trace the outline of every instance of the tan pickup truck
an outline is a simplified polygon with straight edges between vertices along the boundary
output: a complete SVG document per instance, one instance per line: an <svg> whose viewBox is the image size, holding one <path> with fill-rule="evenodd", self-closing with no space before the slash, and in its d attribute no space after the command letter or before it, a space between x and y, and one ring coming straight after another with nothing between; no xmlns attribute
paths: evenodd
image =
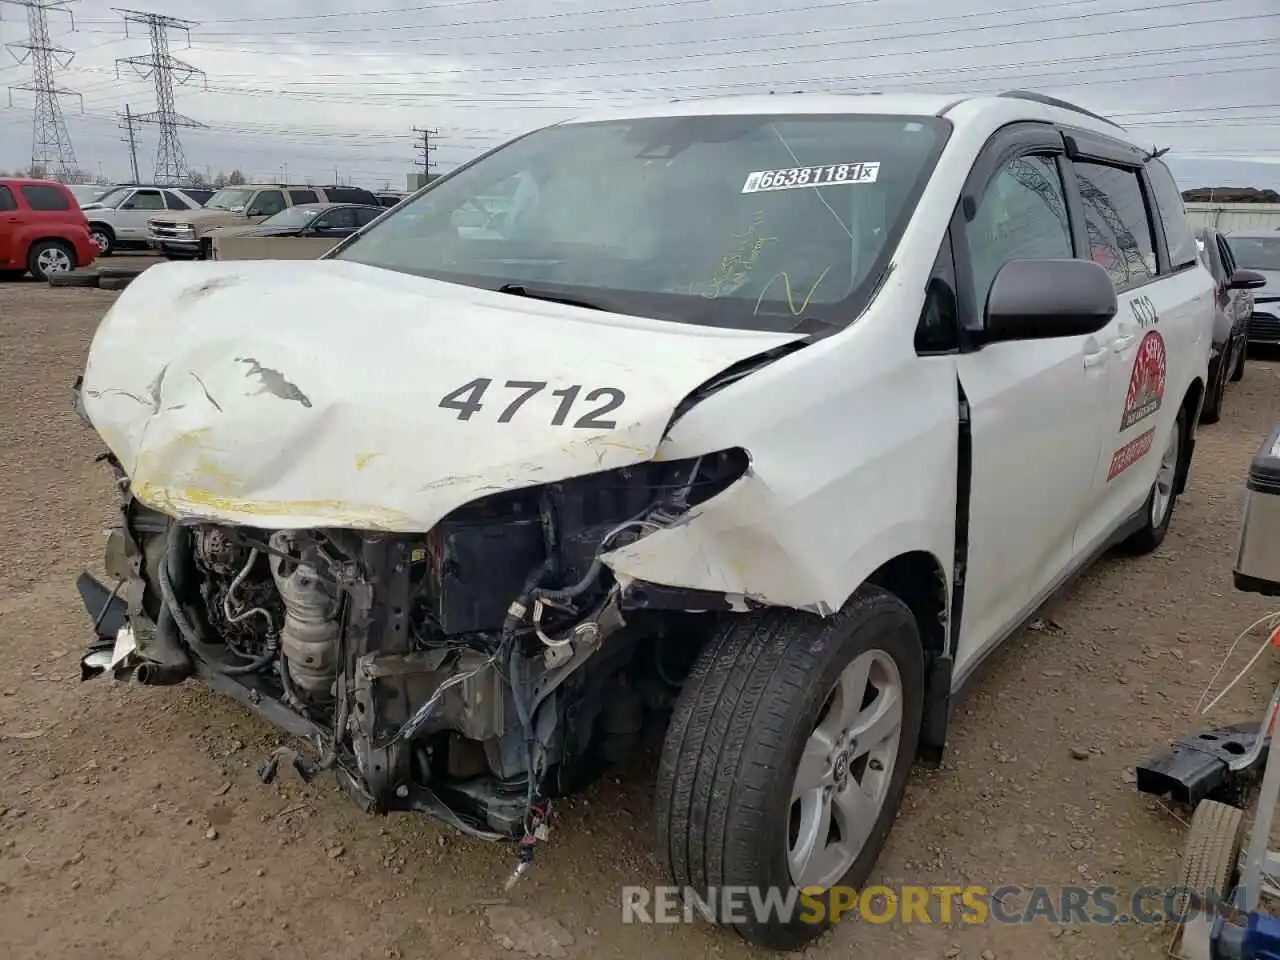
<svg viewBox="0 0 1280 960"><path fill-rule="evenodd" d="M255 224L291 206L321 202L359 203L377 207L378 201L373 193L362 188L331 185L325 186L275 184L245 184L221 188L201 209L165 214L148 220L148 246L163 253L168 259L210 259L212 244L209 232L217 228Z"/></svg>

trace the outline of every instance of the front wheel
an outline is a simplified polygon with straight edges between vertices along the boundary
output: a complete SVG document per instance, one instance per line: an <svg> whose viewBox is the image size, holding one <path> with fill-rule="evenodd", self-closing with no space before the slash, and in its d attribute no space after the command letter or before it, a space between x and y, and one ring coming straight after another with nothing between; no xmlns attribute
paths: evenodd
<svg viewBox="0 0 1280 960"><path fill-rule="evenodd" d="M860 589L839 614L826 619L785 610L728 619L701 654L682 690L662 751L655 802L659 850L671 881L712 903L715 891L736 888L750 890L747 911L721 912L716 919L759 947L795 951L820 936L832 924L821 893L837 886L860 887L871 872L902 801L922 722L924 661L920 635L913 614L897 596L870 584ZM772 904L779 895L795 909L752 911L750 904ZM796 899L800 889L819 899Z"/></svg>
<svg viewBox="0 0 1280 960"><path fill-rule="evenodd" d="M90 229L91 236L99 251L99 256L106 257L112 254L115 248L115 236L111 229L101 224L91 224Z"/></svg>
<svg viewBox="0 0 1280 960"><path fill-rule="evenodd" d="M1239 382L1244 378L1247 355L1247 342L1242 342L1239 347L1236 360L1229 379L1233 382Z"/></svg>
<svg viewBox="0 0 1280 960"><path fill-rule="evenodd" d="M1144 507L1144 525L1126 540L1123 545L1126 551L1133 554L1147 554L1158 548L1167 535L1178 497L1178 487L1183 467L1183 452L1186 439L1187 416L1184 410L1179 410L1171 435L1162 454L1156 477Z"/></svg>

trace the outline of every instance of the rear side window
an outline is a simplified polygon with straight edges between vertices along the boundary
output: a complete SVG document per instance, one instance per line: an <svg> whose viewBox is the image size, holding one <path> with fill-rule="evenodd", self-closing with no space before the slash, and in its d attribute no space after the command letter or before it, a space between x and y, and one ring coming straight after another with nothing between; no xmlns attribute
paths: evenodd
<svg viewBox="0 0 1280 960"><path fill-rule="evenodd" d="M295 190L288 191L291 200L294 205L308 204L318 202L318 198L316 192L312 190Z"/></svg>
<svg viewBox="0 0 1280 960"><path fill-rule="evenodd" d="M16 201L8 186L0 185L0 211L12 211L17 209Z"/></svg>
<svg viewBox="0 0 1280 960"><path fill-rule="evenodd" d="M376 203L376 199L367 191L357 188L332 187L334 188L325 188L325 192L330 202L347 203Z"/></svg>
<svg viewBox="0 0 1280 960"><path fill-rule="evenodd" d="M1185 206L1182 196L1168 168L1160 160L1153 160L1147 164L1147 174L1153 190L1155 202L1166 239L1172 269L1176 271L1195 264L1198 255L1192 227L1186 215Z"/></svg>
<svg viewBox="0 0 1280 960"><path fill-rule="evenodd" d="M196 203L203 206L211 199L215 191L203 189L193 189L189 188L185 190L186 195L192 199Z"/></svg>
<svg viewBox="0 0 1280 960"><path fill-rule="evenodd" d="M357 227L361 227L371 222L383 213L380 209L355 209L355 218Z"/></svg>
<svg viewBox="0 0 1280 960"><path fill-rule="evenodd" d="M63 211L72 209L73 203L72 199L56 187L40 184L24 184L20 189L29 207L35 211Z"/></svg>
<svg viewBox="0 0 1280 960"><path fill-rule="evenodd" d="M188 209L187 204L179 197L175 194L169 191L164 191L165 204L168 210L172 210L179 211Z"/></svg>
<svg viewBox="0 0 1280 960"><path fill-rule="evenodd" d="M1106 268L1117 290L1121 292L1147 283L1158 274L1151 223L1137 171L1088 162L1075 162L1074 167L1079 183L1089 240L1091 258Z"/></svg>

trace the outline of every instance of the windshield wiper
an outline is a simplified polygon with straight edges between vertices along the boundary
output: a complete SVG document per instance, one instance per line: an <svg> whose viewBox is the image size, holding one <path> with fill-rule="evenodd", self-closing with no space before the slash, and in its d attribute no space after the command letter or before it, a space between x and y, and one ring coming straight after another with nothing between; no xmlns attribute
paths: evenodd
<svg viewBox="0 0 1280 960"><path fill-rule="evenodd" d="M588 309L603 311L607 309L598 303L569 296L516 283L506 283L497 288L497 292L534 299L580 307Z"/></svg>

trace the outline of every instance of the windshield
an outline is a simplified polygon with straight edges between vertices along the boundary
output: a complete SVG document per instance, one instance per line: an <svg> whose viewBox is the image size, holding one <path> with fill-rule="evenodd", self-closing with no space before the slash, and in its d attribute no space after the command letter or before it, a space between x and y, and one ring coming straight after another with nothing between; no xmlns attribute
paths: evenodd
<svg viewBox="0 0 1280 960"><path fill-rule="evenodd" d="M233 188L225 188L218 191L205 205L205 209L233 212L242 212L255 192L249 189Z"/></svg>
<svg viewBox="0 0 1280 960"><path fill-rule="evenodd" d="M260 226L267 227L283 226L288 227L301 227L307 225L324 207L313 205L300 205L288 208L267 218L261 222Z"/></svg>
<svg viewBox="0 0 1280 960"><path fill-rule="evenodd" d="M107 192L96 200L94 202L106 208L117 208L132 192L133 188L116 188Z"/></svg>
<svg viewBox="0 0 1280 960"><path fill-rule="evenodd" d="M334 258L490 289L513 283L535 292L587 301L610 310L696 324L782 331L842 327L858 314L858 303L870 296L943 146L950 125L938 118L855 115L767 116L728 115L566 124L539 130L448 176L336 251Z"/></svg>
<svg viewBox="0 0 1280 960"><path fill-rule="evenodd" d="M1238 267L1255 270L1280 271L1280 235L1273 237L1229 237L1228 241Z"/></svg>

